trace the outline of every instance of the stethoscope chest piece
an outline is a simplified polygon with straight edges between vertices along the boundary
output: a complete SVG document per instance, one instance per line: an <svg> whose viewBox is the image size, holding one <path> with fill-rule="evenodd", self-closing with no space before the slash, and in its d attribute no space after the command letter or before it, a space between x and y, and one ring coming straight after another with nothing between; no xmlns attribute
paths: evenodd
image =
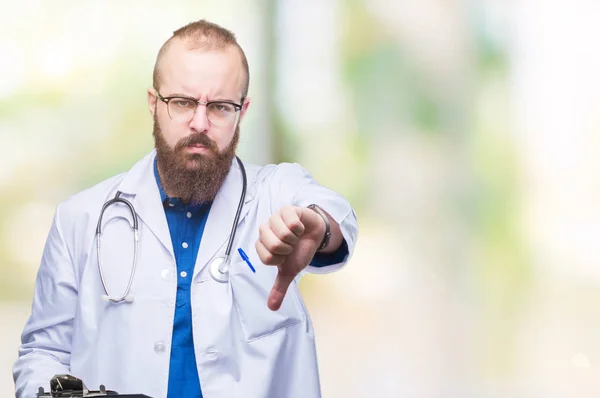
<svg viewBox="0 0 600 398"><path fill-rule="evenodd" d="M225 283L228 281L229 270L229 266L226 262L224 257L217 257L211 262L210 267L210 273L214 280L218 282Z"/></svg>

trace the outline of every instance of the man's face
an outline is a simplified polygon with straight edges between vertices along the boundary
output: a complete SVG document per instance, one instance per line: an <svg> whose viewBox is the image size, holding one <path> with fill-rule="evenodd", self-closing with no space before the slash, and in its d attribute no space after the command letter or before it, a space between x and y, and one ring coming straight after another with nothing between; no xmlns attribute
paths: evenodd
<svg viewBox="0 0 600 398"><path fill-rule="evenodd" d="M192 184L197 184L199 179L208 179L214 172L224 179L231 163L235 150L239 133L239 124L247 109L250 101L245 101L242 108L228 124L213 124L208 118L206 105L199 105L193 118L188 122L173 120L169 115L167 104L158 98L154 89L148 89L149 106L155 123L154 132L159 168L163 184L168 192L190 179L196 180ZM174 40L161 61L161 86L157 88L162 97L182 96L196 99L201 102L218 101L227 101L240 104L242 88L246 78L238 50L231 46L217 51L188 50L182 41ZM181 192L173 192L169 194L181 196L192 195L191 200L197 199L197 193L187 191Z"/></svg>

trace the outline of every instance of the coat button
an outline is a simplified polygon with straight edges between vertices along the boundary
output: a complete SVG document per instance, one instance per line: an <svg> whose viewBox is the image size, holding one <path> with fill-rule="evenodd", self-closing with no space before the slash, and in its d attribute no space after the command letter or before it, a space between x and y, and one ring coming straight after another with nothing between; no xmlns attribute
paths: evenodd
<svg viewBox="0 0 600 398"><path fill-rule="evenodd" d="M170 278L170 271L168 269L164 269L161 271L161 275L162 279L167 280L171 279Z"/></svg>
<svg viewBox="0 0 600 398"><path fill-rule="evenodd" d="M158 341L154 344L154 348L155 352L160 353L164 352L165 350L165 345L163 341Z"/></svg>

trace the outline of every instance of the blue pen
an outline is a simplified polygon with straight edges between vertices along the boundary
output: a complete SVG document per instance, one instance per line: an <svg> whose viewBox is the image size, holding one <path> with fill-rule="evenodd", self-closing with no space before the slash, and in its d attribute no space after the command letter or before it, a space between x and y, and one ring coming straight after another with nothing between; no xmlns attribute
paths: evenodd
<svg viewBox="0 0 600 398"><path fill-rule="evenodd" d="M243 260L245 261L252 271L253 272L255 273L256 272L248 257L244 251L243 252L242 248L238 248L238 251Z"/></svg>

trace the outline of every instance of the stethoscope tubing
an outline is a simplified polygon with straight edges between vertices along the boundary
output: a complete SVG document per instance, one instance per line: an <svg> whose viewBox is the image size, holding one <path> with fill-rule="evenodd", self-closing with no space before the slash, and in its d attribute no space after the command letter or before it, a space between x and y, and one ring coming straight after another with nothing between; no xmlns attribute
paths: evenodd
<svg viewBox="0 0 600 398"><path fill-rule="evenodd" d="M132 203L126 199L120 197L122 193L119 190L114 197L103 204L98 220L96 231L96 243L98 268L102 286L105 293L102 297L103 300L115 303L128 302L133 302L133 296L129 294L132 286L137 266L139 245L139 223L137 214ZM107 208L116 203L121 203L126 205L132 216L132 227L134 234L134 242L133 265L127 285L123 295L116 297L111 295L108 290L106 280L104 276L101 260L101 249L102 219ZM225 282L223 276L228 274L231 251L236 233L236 229L241 213L245 199L247 187L247 178L245 168L240 158L236 155L236 160L240 168L243 180L242 191L231 230L223 261L216 271L211 267L211 274L216 281ZM214 276L217 271L220 275Z"/></svg>
<svg viewBox="0 0 600 398"><path fill-rule="evenodd" d="M225 253L224 261L221 265L225 264L227 268L230 261L231 250L235 238L237 226L239 219L241 215L241 211L245 200L246 195L247 183L247 178L245 168L240 158L236 156L236 159L240 168L243 180L242 191L234 220L232 226L228 242ZM228 271L220 266L219 267L219 271L225 273Z"/></svg>
<svg viewBox="0 0 600 398"><path fill-rule="evenodd" d="M139 235L138 231L139 225L138 218L134 207L131 202L126 199L119 197L122 193L118 191L113 199L111 199L104 204L100 213L96 230L97 255L98 267L102 285L106 295L102 296L102 300L118 303L125 301L130 302L134 300L129 294L133 281L137 265L139 242ZM116 297L111 296L108 290L105 278L104 279L103 268L101 262L101 232L103 215L107 208L116 203L121 203L127 206L131 214L133 222L132 228L134 233L134 256L132 268L127 286L122 296Z"/></svg>

